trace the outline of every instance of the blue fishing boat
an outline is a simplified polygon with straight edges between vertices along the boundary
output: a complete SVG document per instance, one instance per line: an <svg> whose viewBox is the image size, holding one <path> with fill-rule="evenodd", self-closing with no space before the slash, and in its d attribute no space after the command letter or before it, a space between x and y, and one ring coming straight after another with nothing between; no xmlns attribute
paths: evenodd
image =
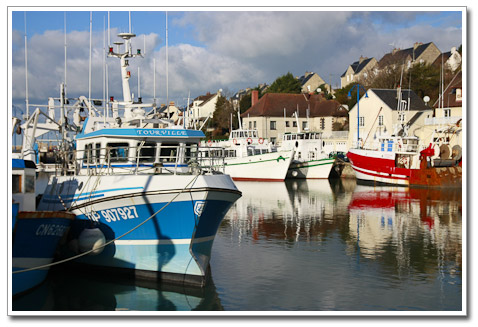
<svg viewBox="0 0 478 327"><path fill-rule="evenodd" d="M24 211L35 209L35 164L31 161L19 159L12 159L12 195L13 199L12 208L12 295L15 296L25 292L42 283L45 279L49 270L49 265L53 261L59 242L64 238L75 215L68 212L52 212Z"/></svg>
<svg viewBox="0 0 478 327"><path fill-rule="evenodd" d="M76 214L63 255L64 259L75 258L73 262L89 269L99 268L115 274L124 273L140 278L151 279L180 284L203 286L209 271L209 264L212 245L219 225L229 208L241 195L229 175L224 174L224 154L220 149L212 148L202 151L199 145L204 135L202 131L187 129L172 122L156 113L154 105L132 100L129 84L128 60L140 54L131 52L131 39L136 35L129 33L122 33L118 36L124 40L125 52L114 52L111 47L108 56L120 58L123 93L123 101L110 99L112 115L97 116L91 110L75 138L74 151L64 151L64 166L70 169L60 176L52 176L39 204L39 210L66 210ZM148 107L153 107L148 114L144 109Z"/></svg>

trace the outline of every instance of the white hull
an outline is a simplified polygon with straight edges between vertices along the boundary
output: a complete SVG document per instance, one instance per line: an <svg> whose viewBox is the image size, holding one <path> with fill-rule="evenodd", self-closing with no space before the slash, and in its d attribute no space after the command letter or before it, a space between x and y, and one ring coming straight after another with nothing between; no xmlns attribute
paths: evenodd
<svg viewBox="0 0 478 327"><path fill-rule="evenodd" d="M292 162L287 175L287 178L314 179L327 179L332 169L335 159L331 157L330 159L326 159L306 161L294 160Z"/></svg>
<svg viewBox="0 0 478 327"><path fill-rule="evenodd" d="M251 156L234 158L228 157L225 158L225 173L231 176L235 180L282 181L286 179L287 172L292 160L293 155L293 151L281 151L255 155Z"/></svg>

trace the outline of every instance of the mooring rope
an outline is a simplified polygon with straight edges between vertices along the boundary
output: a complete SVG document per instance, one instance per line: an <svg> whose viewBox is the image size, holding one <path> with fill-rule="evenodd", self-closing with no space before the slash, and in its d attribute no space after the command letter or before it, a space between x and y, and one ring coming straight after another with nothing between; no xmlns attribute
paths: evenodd
<svg viewBox="0 0 478 327"><path fill-rule="evenodd" d="M57 265L70 261L74 260L78 258L89 254L100 249L105 247L127 235L140 227L150 220L158 214L168 206L182 193L194 182L196 181L200 174L198 174L182 189L166 204L152 215L142 222L130 230L126 232L118 237L107 242L103 245L101 247L95 248L72 257L68 258L48 264L40 266L19 270L12 272L14 274L26 272L35 270L42 269Z"/></svg>

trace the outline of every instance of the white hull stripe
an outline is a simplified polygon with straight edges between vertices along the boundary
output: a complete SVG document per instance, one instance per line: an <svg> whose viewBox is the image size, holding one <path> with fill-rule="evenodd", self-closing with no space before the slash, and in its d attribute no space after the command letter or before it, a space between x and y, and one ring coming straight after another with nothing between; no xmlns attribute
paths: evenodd
<svg viewBox="0 0 478 327"><path fill-rule="evenodd" d="M382 176L386 178L392 178L405 179L408 177L405 175L391 174L369 170L357 167L357 166L352 165L352 168L355 170L364 174L370 175L371 174L378 175Z"/></svg>
<svg viewBox="0 0 478 327"><path fill-rule="evenodd" d="M191 239L179 239L157 240L123 240L119 239L121 240L117 240L113 243L116 245L172 245L170 244L178 245L189 244L191 243ZM208 237L204 237L193 240L195 244L198 243L213 241L215 236L210 236Z"/></svg>

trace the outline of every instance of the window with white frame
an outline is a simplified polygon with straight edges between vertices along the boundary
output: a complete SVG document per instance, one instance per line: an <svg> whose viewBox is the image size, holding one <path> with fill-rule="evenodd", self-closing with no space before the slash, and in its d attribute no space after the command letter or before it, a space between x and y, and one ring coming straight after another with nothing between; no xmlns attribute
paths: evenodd
<svg viewBox="0 0 478 327"><path fill-rule="evenodd" d="M405 114L403 113L399 113L398 118L398 122L403 123L405 122Z"/></svg>
<svg viewBox="0 0 478 327"><path fill-rule="evenodd" d="M363 117L359 117L359 125L360 127L364 127L365 125L365 117L361 116Z"/></svg>
<svg viewBox="0 0 478 327"><path fill-rule="evenodd" d="M444 117L451 117L451 110L449 107L448 109L444 109Z"/></svg>
<svg viewBox="0 0 478 327"><path fill-rule="evenodd" d="M276 121L270 121L270 130L276 130Z"/></svg>
<svg viewBox="0 0 478 327"><path fill-rule="evenodd" d="M320 121L320 127L323 131L325 128L325 118L321 118Z"/></svg>
<svg viewBox="0 0 478 327"><path fill-rule="evenodd" d="M378 118L378 124L379 126L383 126L384 124L384 119L383 115L380 115Z"/></svg>

